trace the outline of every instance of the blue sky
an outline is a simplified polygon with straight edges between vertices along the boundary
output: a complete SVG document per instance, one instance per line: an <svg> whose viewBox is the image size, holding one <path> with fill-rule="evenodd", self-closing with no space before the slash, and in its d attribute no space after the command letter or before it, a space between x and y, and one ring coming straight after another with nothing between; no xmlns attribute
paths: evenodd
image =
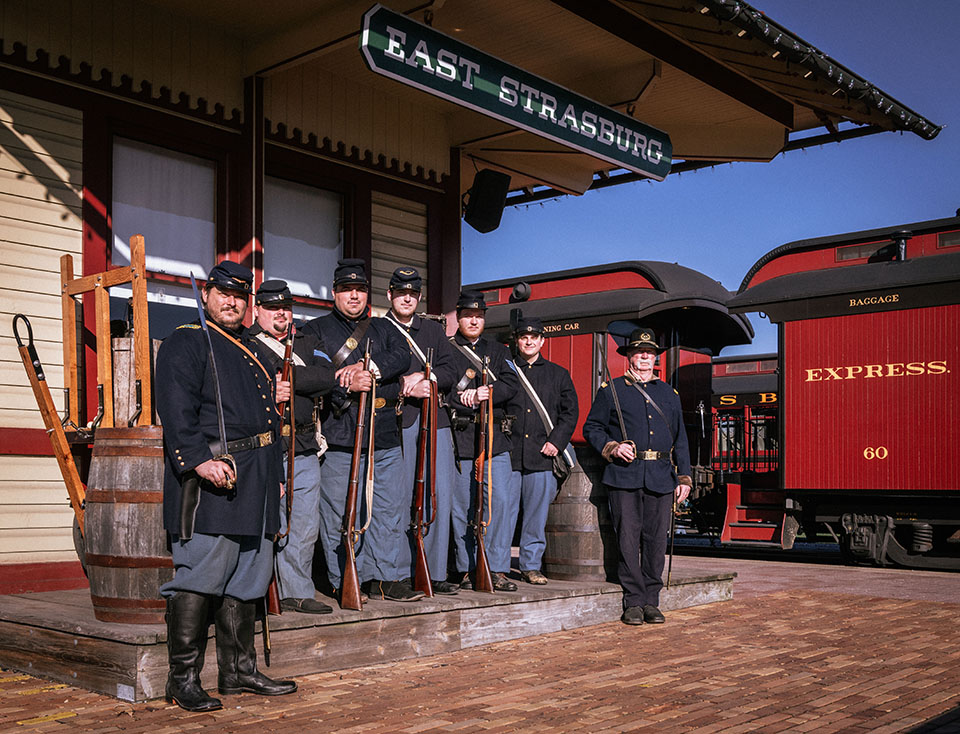
<svg viewBox="0 0 960 734"><path fill-rule="evenodd" d="M945 128L933 142L909 133L886 133L781 155L770 163L737 163L669 177L663 182L638 182L527 206L506 208L499 230L483 235L463 224L462 282L475 282L625 260L666 260L697 269L735 291L749 268L767 251L794 240L950 216L960 207L960 76L955 63L960 23L960 3L949 0L753 0L752 5L921 115ZM755 314L749 315L758 335L751 346L724 350L724 354L776 351L776 327Z"/></svg>

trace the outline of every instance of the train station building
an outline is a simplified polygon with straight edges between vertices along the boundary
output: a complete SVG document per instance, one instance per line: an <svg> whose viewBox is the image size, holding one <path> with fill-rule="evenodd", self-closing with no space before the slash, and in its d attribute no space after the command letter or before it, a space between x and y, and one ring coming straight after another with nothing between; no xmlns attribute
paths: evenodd
<svg viewBox="0 0 960 734"><path fill-rule="evenodd" d="M333 267L339 257L363 257L372 273L372 304L383 309L388 276L401 264L414 265L424 276L425 307L432 313L450 313L468 273L461 274L461 228L464 222L482 231L496 228L503 207L729 162L764 161L800 148L894 130L933 139L940 127L745 3L722 0L667 0L663 2L394 0L383 6L349 0L275 2L60 0L5 4L0 21L0 594L66 589L84 585L73 542L73 512L18 351L11 323L16 313L26 315L57 411L67 411L62 388L72 383L79 427L90 426L99 411L97 340L106 341L95 302L108 303L113 327L125 334L133 285L117 285L105 296L65 296L65 280L131 267L131 237L144 235L147 286L150 336L161 339L177 324L193 319L190 273L201 279L224 257L250 266L256 279L285 278L294 292L297 316L312 317L330 308ZM742 341L750 325L729 316L734 338ZM77 314L75 339L63 338L70 308Z"/></svg>

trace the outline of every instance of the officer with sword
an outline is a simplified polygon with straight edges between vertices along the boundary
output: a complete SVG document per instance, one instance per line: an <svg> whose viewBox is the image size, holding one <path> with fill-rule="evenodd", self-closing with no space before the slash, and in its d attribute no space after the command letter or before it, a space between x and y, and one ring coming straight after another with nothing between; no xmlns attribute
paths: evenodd
<svg viewBox="0 0 960 734"><path fill-rule="evenodd" d="M156 405L164 430L164 526L170 534L175 575L160 591L166 600L169 666L165 698L192 712L221 709L221 702L204 691L200 683L211 613L215 621L219 693L251 692L267 696L293 693L298 686L292 681L275 681L257 671L254 629L257 603L265 594L273 569L273 538L279 528L279 498L283 479L280 437L281 420L276 404L289 399L289 383L275 384L275 375L260 358L257 345L243 325L254 277L249 269L226 260L212 268L201 295L194 284L200 319L177 328L161 345L156 360Z"/></svg>
<svg viewBox="0 0 960 734"><path fill-rule="evenodd" d="M606 487L619 550L618 577L623 590L623 623L634 625L665 622L658 607L673 500L684 502L692 485L688 444L679 397L674 389L654 375L656 359L661 350L651 329L640 328L633 331L627 343L616 350L628 358L628 369L625 375L601 384L583 428L584 438L608 461L601 478Z"/></svg>

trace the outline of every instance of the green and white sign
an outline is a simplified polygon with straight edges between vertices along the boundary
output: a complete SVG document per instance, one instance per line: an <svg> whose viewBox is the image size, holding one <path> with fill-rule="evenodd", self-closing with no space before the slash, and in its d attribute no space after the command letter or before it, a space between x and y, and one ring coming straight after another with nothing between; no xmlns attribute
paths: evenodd
<svg viewBox="0 0 960 734"><path fill-rule="evenodd" d="M662 181L671 169L672 145L666 133L546 80L517 68L420 23L377 4L364 14L360 49L368 67L375 72L637 173Z"/></svg>

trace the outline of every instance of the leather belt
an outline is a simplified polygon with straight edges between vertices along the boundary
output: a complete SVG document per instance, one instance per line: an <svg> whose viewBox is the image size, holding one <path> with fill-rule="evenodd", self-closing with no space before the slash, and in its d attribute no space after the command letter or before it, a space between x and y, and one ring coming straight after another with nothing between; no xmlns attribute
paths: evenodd
<svg viewBox="0 0 960 734"><path fill-rule="evenodd" d="M316 434L316 425L312 422L310 423L296 424L296 432L297 436L311 436ZM286 438L289 438L290 434L290 427L288 423L285 423L281 430L281 435Z"/></svg>
<svg viewBox="0 0 960 734"><path fill-rule="evenodd" d="M647 450L638 452L637 458L641 460L650 461L662 459L668 459L670 456L670 452Z"/></svg>
<svg viewBox="0 0 960 734"><path fill-rule="evenodd" d="M210 444L210 449L215 455L225 453L233 454L234 453L263 447L271 445L274 441L274 437L272 431L267 431L262 433L247 437L230 441L227 442L226 451L220 451L220 442L217 441Z"/></svg>

